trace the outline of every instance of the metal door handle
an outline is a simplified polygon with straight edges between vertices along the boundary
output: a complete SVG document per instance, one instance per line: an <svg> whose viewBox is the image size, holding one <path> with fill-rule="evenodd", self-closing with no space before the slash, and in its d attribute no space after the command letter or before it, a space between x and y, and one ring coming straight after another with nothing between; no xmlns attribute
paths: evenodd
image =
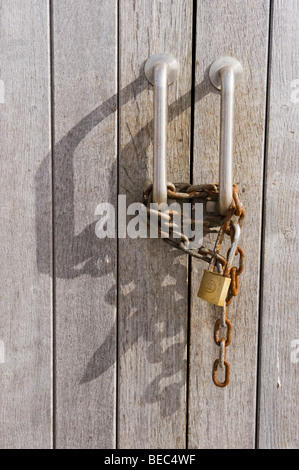
<svg viewBox="0 0 299 470"><path fill-rule="evenodd" d="M232 201L233 193L233 178L232 173L233 151L233 138L234 116L234 94L235 86L240 82L243 73L243 69L240 63L235 59L231 57L221 57L211 65L209 73L210 80L214 87L221 91L220 131L220 152L219 175L219 211L221 215L225 215L229 209Z"/></svg>
<svg viewBox="0 0 299 470"><path fill-rule="evenodd" d="M145 74L149 82L154 85L154 134L153 157L153 202L158 204L167 203L167 144L168 102L167 98L168 86L176 80L178 73L178 63L174 57L165 53L159 53L150 57L145 64Z"/></svg>

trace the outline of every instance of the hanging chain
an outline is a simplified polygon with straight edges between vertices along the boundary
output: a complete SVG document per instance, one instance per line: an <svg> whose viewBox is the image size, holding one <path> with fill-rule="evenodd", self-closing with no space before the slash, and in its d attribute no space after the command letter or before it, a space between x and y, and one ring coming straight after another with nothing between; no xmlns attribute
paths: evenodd
<svg viewBox="0 0 299 470"><path fill-rule="evenodd" d="M219 359L216 359L213 366L213 380L215 384L219 387L225 387L229 384L230 376L230 365L226 358L226 348L230 345L232 337L232 325L231 321L227 317L227 303L222 307L222 311L220 319L216 320L214 328L214 338L215 342L219 347ZM218 365L222 370L225 366L225 378L223 382L218 381ZM227 331L226 338L222 337L220 341L220 327L222 328L226 327Z"/></svg>
<svg viewBox="0 0 299 470"><path fill-rule="evenodd" d="M219 347L219 358L214 361L213 368L213 380L216 386L223 388L229 384L230 378L230 365L226 358L226 348L230 345L232 337L232 324L227 315L228 307L231 303L234 297L238 295L239 291L239 277L244 270L245 262L245 254L243 249L238 245L235 255L239 255L239 266L229 267L227 263L229 251L226 258L221 255L217 252L202 246L196 249L189 249L189 239L181 231L180 227L176 226L173 221L173 216L175 212L170 210L165 213L151 208L152 198L152 185L150 185L144 190L143 201L144 205L147 207L148 223L150 223L150 216L153 212L159 216L159 225L158 229L165 242L194 257L209 263L214 259L220 270L223 271L223 275L231 278L230 288L224 306L222 308L220 318L215 322L214 331L214 341ZM239 199L238 192L238 187L234 183L233 188L233 199L229 210L225 216L214 213L205 217L203 221L203 228L208 233L219 232L214 227L220 227L220 231L230 236L231 240L231 248L233 243L234 233L232 220L235 216L241 229L245 216L245 211ZM168 183L168 198L178 200L192 200L204 203L211 201L218 202L219 188L218 184L193 185L187 184L176 184ZM221 383L218 379L218 368L224 371L224 379ZM220 335L220 328L227 328L226 337ZM197 223L194 219L185 219L185 222ZM172 229L173 238L165 228Z"/></svg>

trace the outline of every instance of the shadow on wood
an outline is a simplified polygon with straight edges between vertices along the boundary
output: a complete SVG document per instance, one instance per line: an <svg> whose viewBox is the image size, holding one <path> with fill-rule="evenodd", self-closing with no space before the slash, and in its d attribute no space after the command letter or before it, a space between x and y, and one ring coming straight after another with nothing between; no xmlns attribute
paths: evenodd
<svg viewBox="0 0 299 470"><path fill-rule="evenodd" d="M86 275L100 278L110 273L116 262L115 244L109 239L98 239L95 233L95 222L88 225L79 235L75 235L74 212L74 153L81 141L103 120L150 86L145 78L142 67L141 75L117 95L113 96L85 117L64 136L55 146L53 150L53 180L54 240L55 278L73 279L79 276ZM169 416L177 410L180 404L179 395L186 385L186 362L185 358L186 337L184 342L175 342L165 348L165 341L175 337L182 329L186 319L176 315L172 310L162 319L158 311L143 311L134 311L126 320L126 336L119 349L119 354L125 354L139 338L143 337L150 344L147 350L146 356L149 363L162 363L162 372L146 388L144 399L146 403L161 402L161 416ZM41 164L35 178L36 188L36 223L37 263L39 272L52 276L52 236L51 205L49 162L52 155L47 155ZM164 280L159 286L159 297L167 290L169 295L177 296L176 305L183 301L187 306L185 285L176 282L176 279L187 278L187 268L176 260L183 254L165 245L165 257L161 266L161 275ZM83 384L96 379L115 363L116 324L108 334L105 340L91 356L80 383ZM152 139L153 122L149 121L131 140L121 152L119 159L120 165L125 168L122 162L134 155L146 155L146 150ZM120 191L134 194L138 180L140 198L147 179L145 158L139 158L133 182L127 173L126 188L120 187ZM169 106L169 121L190 108L191 90ZM138 285L134 285L133 291L123 294L121 279L120 286L114 286L105 294L105 302L111 305L115 304L116 287L118 290L118 303L122 303L123 296L130 295L134 306L134 296L138 298ZM142 254L142 250L150 250L154 258L155 246L162 240L129 240L128 248ZM195 87L195 102L211 92L217 93L209 82L207 69L204 81ZM162 379L180 374L180 380L162 387ZM118 169L114 164L110 170L111 187L115 186ZM103 252L113 261L107 264L100 262ZM126 285L134 281L134 275L125 279ZM167 277L171 274L170 282ZM163 323L163 328L158 327Z"/></svg>

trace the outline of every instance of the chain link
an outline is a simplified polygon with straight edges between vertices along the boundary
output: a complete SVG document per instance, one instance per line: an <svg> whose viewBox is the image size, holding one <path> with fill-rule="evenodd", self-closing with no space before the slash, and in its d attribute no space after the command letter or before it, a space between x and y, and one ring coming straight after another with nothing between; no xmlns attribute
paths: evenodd
<svg viewBox="0 0 299 470"><path fill-rule="evenodd" d="M225 387L229 384L230 378L230 365L226 358L226 348L230 345L232 337L232 322L228 319L227 314L228 307L226 302L222 309L220 318L215 322L214 331L214 340L218 347L219 345L219 359L216 359L213 366L213 380L216 386L221 387ZM225 377L223 382L218 381L218 368L219 366L222 370L225 366ZM223 323L227 328L227 333L226 338L222 337L220 341L220 326L223 327Z"/></svg>

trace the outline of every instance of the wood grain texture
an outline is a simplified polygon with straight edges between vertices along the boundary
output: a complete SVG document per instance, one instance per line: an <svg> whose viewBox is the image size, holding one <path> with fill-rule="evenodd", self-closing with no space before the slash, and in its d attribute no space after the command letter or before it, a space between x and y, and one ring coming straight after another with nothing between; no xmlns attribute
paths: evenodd
<svg viewBox="0 0 299 470"><path fill-rule="evenodd" d="M49 34L49 1L13 0L0 2L0 19L1 71L0 76L5 92L0 101L0 144L1 152L0 165L1 181L0 192L1 196L0 215L1 219L0 242L1 276L0 289L0 338L5 350L5 357L0 359L0 448L25 449L50 448L52 440L52 352L52 281L50 276L41 272L37 261L41 255L51 270L52 235L51 230L51 169L49 157L41 173L39 166L50 150L50 97ZM42 247L36 243L42 231L44 243Z"/></svg>
<svg viewBox="0 0 299 470"><path fill-rule="evenodd" d="M0 448L52 448L53 442L57 448L184 448L187 440L189 448L254 448L257 423L259 449L299 448L298 392L299 388L298 274L298 167L299 77L298 54L299 6L297 0L273 0L268 111L268 124L265 120L270 0L197 1L197 14L193 183L208 183L218 179L220 97L209 81L208 68L220 55L230 55L242 61L245 76L236 91L234 180L238 185L247 214L240 244L247 254L246 269L240 280L240 293L228 311L233 325L233 340L226 353L231 366L231 383L227 389L217 389L212 381L212 366L220 351L213 341L214 323L220 311L196 297L204 265L192 260L189 401L186 395L188 299L188 259L158 239L100 239L95 236L96 208L103 201L117 206L117 192L127 195L127 205L141 199L142 191L152 177L153 89L144 76L144 62L155 52L169 52L177 58L180 65L178 81L169 87L168 180L175 182L190 181L190 157L193 1L173 0L51 0L0 0L0 147L1 199L0 262ZM265 124L268 138L265 181L264 231L261 235ZM258 327L261 239L263 260L260 331ZM258 419L256 423L257 357L258 333L260 348ZM51 116L55 143L51 151ZM53 104L51 113L51 55ZM117 123L118 106L120 111L118 136Z"/></svg>
<svg viewBox="0 0 299 470"><path fill-rule="evenodd" d="M219 353L219 348L213 341L214 322L219 317L220 309L198 298L197 293L204 266L196 261L192 262L192 280L189 413L189 448L253 448L255 441L255 424L257 333L258 325L260 249L264 138L269 10L269 2L254 0L222 2L211 0L207 2L198 2L197 18L195 120L193 181L198 184L218 181L220 110L220 96L210 83L208 73L210 65L221 56L228 55L240 60L244 68L244 76L236 91L235 97L234 180L239 186L241 198L247 213L240 243L247 254L245 273L240 277L240 293L229 309L229 317L233 324L233 341L227 350L227 358L231 365L231 384L225 389L217 388L212 381L212 366Z"/></svg>
<svg viewBox="0 0 299 470"><path fill-rule="evenodd" d="M298 358L299 354L298 269L299 229L298 202L299 192L298 188L299 166L298 158L299 130L299 68L298 59L299 37L299 6L296 0L274 1L270 80L268 148L267 154L263 257L264 261L262 280L261 357L259 399L259 448L280 448L299 449L299 367Z"/></svg>
<svg viewBox="0 0 299 470"><path fill-rule="evenodd" d="M56 447L61 448L115 448L116 369L115 365L116 345L116 239L98 239L95 233L96 209L101 202L112 203L116 208L117 180L116 160L117 136L116 115L117 103L117 2L109 0L72 0L53 0L53 66L55 142L54 153L55 241L55 291L56 423Z"/></svg>
<svg viewBox="0 0 299 470"><path fill-rule="evenodd" d="M186 332L188 300L187 295L187 259L177 251L168 247L163 241L155 239L128 239L120 239L119 248L119 409L118 415L119 448L184 448L186 435ZM182 2L178 0L130 1L120 0L120 141L119 182L120 194L127 195L127 204L140 200L143 190L152 177L153 99L153 87L148 83L144 74L144 63L153 54L159 52L171 53L179 60L180 68L178 80L169 89L168 166L168 180L173 181L189 181L192 30L192 1Z"/></svg>

